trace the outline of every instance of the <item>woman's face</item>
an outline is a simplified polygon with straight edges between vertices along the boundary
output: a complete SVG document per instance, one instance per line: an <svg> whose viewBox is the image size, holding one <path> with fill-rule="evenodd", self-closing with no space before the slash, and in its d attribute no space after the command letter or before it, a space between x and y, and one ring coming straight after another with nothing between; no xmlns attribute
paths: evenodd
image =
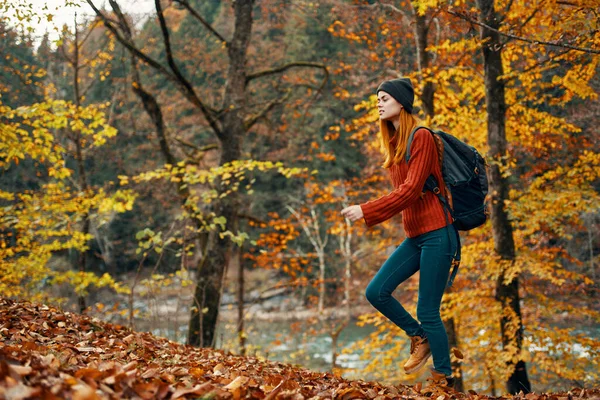
<svg viewBox="0 0 600 400"><path fill-rule="evenodd" d="M395 99L391 95L384 91L378 91L378 107L379 115L381 120L388 120L392 121L397 119L400 114L402 107L400 103Z"/></svg>

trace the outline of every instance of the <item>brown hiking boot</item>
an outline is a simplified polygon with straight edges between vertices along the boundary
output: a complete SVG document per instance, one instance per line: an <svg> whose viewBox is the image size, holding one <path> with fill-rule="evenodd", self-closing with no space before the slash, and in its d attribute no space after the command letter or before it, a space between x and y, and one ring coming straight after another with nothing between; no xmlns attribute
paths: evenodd
<svg viewBox="0 0 600 400"><path fill-rule="evenodd" d="M432 376L426 379L431 382L431 386L442 386L447 387L453 389L455 381L455 380L452 376L448 376L433 369L430 370Z"/></svg>
<svg viewBox="0 0 600 400"><path fill-rule="evenodd" d="M428 359L431 355L430 347L427 339L419 336L411 336L411 342L410 357L405 364L404 367L406 373L409 374L413 373L422 368L426 363Z"/></svg>

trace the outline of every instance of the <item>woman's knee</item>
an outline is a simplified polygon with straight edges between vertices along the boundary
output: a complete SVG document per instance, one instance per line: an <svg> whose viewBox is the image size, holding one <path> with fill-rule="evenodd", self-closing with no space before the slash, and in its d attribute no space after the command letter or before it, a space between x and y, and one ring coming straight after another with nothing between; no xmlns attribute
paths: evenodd
<svg viewBox="0 0 600 400"><path fill-rule="evenodd" d="M365 291L365 295L367 299L370 303L374 305L380 302L380 291L381 289L377 285L369 284L366 289Z"/></svg>

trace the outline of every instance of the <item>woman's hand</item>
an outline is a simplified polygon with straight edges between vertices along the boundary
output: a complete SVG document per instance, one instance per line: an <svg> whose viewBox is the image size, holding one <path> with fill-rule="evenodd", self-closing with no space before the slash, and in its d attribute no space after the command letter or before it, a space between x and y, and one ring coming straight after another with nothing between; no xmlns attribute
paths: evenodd
<svg viewBox="0 0 600 400"><path fill-rule="evenodd" d="M354 205L344 208L341 212L341 214L346 218L353 222L360 219L364 216L362 209L359 205Z"/></svg>

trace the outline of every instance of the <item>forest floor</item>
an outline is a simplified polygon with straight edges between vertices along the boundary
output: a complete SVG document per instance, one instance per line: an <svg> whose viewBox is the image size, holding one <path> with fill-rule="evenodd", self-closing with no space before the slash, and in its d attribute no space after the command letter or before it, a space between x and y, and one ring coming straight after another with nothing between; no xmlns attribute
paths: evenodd
<svg viewBox="0 0 600 400"><path fill-rule="evenodd" d="M135 399L176 399L180 398L221 399L415 399L433 399L438 400L461 399L479 400L493 398L472 392L460 393L440 386L404 385L387 386L374 382L346 380L330 373L320 373L277 362L266 361L253 357L236 356L219 350L186 346L146 333L139 333L122 326L103 322L95 318L63 311L49 306L14 301L0 298L0 399L69 399L82 400L130 398ZM498 399L538 400L559 400L600 399L600 389L574 389L565 393L541 394L534 393L498 397Z"/></svg>

